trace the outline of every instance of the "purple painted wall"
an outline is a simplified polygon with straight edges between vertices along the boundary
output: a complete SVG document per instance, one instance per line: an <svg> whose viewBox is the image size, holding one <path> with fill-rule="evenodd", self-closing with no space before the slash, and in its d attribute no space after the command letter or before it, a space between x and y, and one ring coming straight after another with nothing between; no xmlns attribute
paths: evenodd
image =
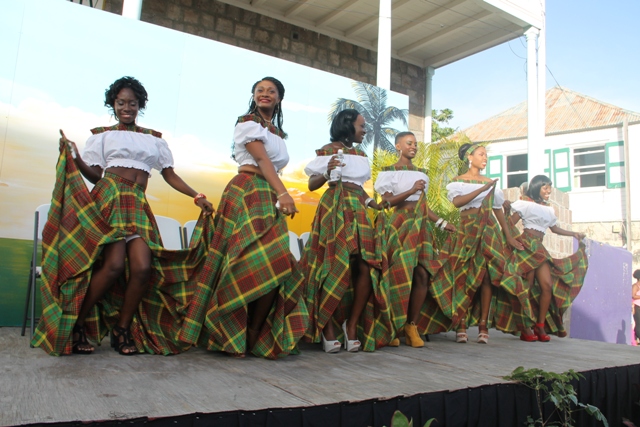
<svg viewBox="0 0 640 427"><path fill-rule="evenodd" d="M624 248L615 247L595 241L587 239L587 250L589 262L588 270L582 290L573 303L571 310L570 337L611 343L630 344L632 339L631 326L631 287L633 282L632 275L632 254ZM577 241L574 240L574 249L577 250Z"/></svg>

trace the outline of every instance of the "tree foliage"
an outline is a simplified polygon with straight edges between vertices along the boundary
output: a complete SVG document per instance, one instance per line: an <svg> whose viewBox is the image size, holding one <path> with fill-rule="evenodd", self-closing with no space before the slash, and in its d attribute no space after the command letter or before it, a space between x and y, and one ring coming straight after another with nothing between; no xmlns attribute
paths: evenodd
<svg viewBox="0 0 640 427"><path fill-rule="evenodd" d="M439 111L434 109L432 112L431 142L436 142L449 137L453 135L457 131L454 128L447 126L453 118L453 111L447 108L446 108Z"/></svg>

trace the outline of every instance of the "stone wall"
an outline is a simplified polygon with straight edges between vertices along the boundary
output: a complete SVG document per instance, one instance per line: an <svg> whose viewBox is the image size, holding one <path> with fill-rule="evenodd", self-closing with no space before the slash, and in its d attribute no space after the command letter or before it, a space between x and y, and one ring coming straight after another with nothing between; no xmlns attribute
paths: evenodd
<svg viewBox="0 0 640 427"><path fill-rule="evenodd" d="M627 239L624 226L624 222L616 221L614 222L602 222L580 223L573 223L574 230L586 233L589 238L612 246L619 247L626 246ZM632 233L632 243L633 263L632 265L634 270L640 268L640 221L632 221L631 225Z"/></svg>
<svg viewBox="0 0 640 427"><path fill-rule="evenodd" d="M579 230L572 227L572 219L571 212L569 208L569 195L555 188L552 188L552 192L550 196L550 203L554 208L558 220L557 225L566 230ZM560 236L548 231L545 235L543 242L544 245L552 257L557 258L567 257L573 253L573 237ZM521 195L519 188L510 188L504 190L505 200L518 201ZM522 231L522 222L518 222L518 228ZM587 237L593 238L591 235Z"/></svg>
<svg viewBox="0 0 640 427"><path fill-rule="evenodd" d="M377 52L357 46L262 15L214 0L144 0L141 16L141 20L147 22L276 57L359 81L371 84L376 84ZM391 90L395 91L409 96L409 129L415 133L419 140L423 137L426 73L426 69L392 58ZM122 14L122 0L105 0L104 10L114 13Z"/></svg>

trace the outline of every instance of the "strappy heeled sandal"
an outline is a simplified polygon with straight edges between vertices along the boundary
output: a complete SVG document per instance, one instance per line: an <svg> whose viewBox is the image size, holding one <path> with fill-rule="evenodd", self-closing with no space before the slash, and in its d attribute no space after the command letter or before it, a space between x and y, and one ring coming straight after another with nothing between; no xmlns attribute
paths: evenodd
<svg viewBox="0 0 640 427"><path fill-rule="evenodd" d="M486 321L480 321L479 326L479 332L478 334L477 343L486 344L488 344L489 336L488 330L486 327ZM486 332L483 332L481 328L482 328L483 324Z"/></svg>
<svg viewBox="0 0 640 427"><path fill-rule="evenodd" d="M528 333L530 332L529 328L525 328L527 329L522 330L520 334L520 340L527 342L534 342L538 341L538 337L534 332Z"/></svg>
<svg viewBox="0 0 640 427"><path fill-rule="evenodd" d="M345 340L344 344L345 348L348 352L358 352L361 345L361 342L357 339L353 340L349 340L347 332L347 324L346 319L345 321L342 325L342 327L344 334Z"/></svg>
<svg viewBox="0 0 640 427"><path fill-rule="evenodd" d="M545 328L545 324L543 323L536 323L535 325L534 332L540 342L549 342L551 338L548 334L546 334Z"/></svg>
<svg viewBox="0 0 640 427"><path fill-rule="evenodd" d="M119 354L128 356L133 355L138 353L130 333L129 329L122 328L116 325L112 330L110 339L111 347L115 349ZM125 351L125 349L130 349L133 348L133 351Z"/></svg>
<svg viewBox="0 0 640 427"><path fill-rule="evenodd" d="M76 324L73 328L72 333L72 337L76 334L78 335L78 339L72 341L72 353L77 354L89 354L93 353L94 349L80 348L80 346L88 346L92 345L88 342L85 331L84 326L80 326Z"/></svg>

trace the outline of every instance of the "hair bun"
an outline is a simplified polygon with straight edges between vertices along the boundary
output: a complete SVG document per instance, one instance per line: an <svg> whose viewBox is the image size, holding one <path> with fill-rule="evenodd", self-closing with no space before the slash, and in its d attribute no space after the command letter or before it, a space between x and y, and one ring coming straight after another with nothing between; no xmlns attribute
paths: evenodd
<svg viewBox="0 0 640 427"><path fill-rule="evenodd" d="M466 143L460 147L458 151L458 155L461 161L464 161L467 151L471 148L472 144Z"/></svg>

